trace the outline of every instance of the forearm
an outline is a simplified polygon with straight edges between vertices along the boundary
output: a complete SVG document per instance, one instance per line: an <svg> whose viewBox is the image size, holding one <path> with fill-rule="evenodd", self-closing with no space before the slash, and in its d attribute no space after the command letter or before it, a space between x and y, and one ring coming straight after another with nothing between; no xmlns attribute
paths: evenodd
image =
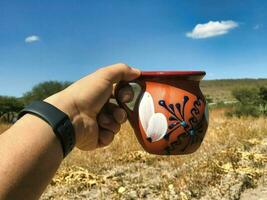
<svg viewBox="0 0 267 200"><path fill-rule="evenodd" d="M51 180L63 159L63 153L61 145L58 139L53 132L52 128L43 120L33 115L27 114L9 129L0 136L0 199L35 199L39 197ZM47 102L53 105L68 115L74 127L76 139L76 147L82 150L93 150L99 147L104 147L111 143L115 135L119 130L122 123L126 121L127 116L124 110L116 105L109 102L109 99L112 93L112 85L122 80L126 81L135 79L140 75L140 71L123 64L117 64L117 65L106 67L76 82L66 89L46 99ZM126 98L123 102L128 102L133 98ZM126 94L130 92L132 97L134 92L130 91L121 94Z"/></svg>
<svg viewBox="0 0 267 200"><path fill-rule="evenodd" d="M22 199L37 199L42 193L47 185L48 185L63 159L63 155L61 146L51 127L43 120L33 115L27 114L17 122L8 130L0 136L0 156L1 160L0 165L0 199ZM55 104L59 102L54 98L48 99Z"/></svg>

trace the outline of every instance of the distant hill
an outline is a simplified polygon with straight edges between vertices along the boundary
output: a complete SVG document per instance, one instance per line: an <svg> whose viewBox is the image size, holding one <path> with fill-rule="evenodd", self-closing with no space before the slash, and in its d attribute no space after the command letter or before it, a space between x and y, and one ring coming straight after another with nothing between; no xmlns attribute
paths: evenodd
<svg viewBox="0 0 267 200"><path fill-rule="evenodd" d="M231 101L235 100L232 95L232 92L235 88L248 87L266 86L267 88L267 78L265 79L232 79L212 80L205 80L201 81L200 86L203 93L203 94L212 98L213 102L217 103L221 101ZM133 90L138 90L135 86ZM64 82L69 84L71 82ZM40 84L43 84L47 82L44 82ZM40 85L39 83L37 86Z"/></svg>
<svg viewBox="0 0 267 200"><path fill-rule="evenodd" d="M202 92L206 95L210 96L213 100L214 102L225 101L229 101L234 100L234 99L231 93L233 89L237 88L246 87L251 87L249 88L260 86L266 86L267 88L267 79L224 79L222 80L205 80L201 81L201 86Z"/></svg>

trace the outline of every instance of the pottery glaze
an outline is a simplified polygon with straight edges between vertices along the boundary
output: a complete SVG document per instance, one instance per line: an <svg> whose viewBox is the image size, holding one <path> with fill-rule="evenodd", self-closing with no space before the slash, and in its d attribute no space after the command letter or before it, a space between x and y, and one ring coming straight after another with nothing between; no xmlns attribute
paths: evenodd
<svg viewBox="0 0 267 200"><path fill-rule="evenodd" d="M131 82L136 83L141 87L141 91L135 103L133 110L129 109L126 104L121 103L117 100L119 105L125 109L127 113L129 121L134 130L139 142L147 152L160 155L167 155L188 154L197 150L204 138L208 125L208 111L205 99L200 89L199 84L200 80L204 77L205 72L199 71L176 71L172 72L142 72L139 78ZM129 83L124 82L120 82L117 86L115 92L115 97L120 89Z"/></svg>

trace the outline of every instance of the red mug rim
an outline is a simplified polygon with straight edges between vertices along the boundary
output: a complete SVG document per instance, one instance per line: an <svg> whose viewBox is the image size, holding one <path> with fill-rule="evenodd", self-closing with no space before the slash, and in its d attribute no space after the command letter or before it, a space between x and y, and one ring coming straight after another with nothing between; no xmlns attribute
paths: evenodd
<svg viewBox="0 0 267 200"><path fill-rule="evenodd" d="M194 75L198 76L202 76L206 75L206 72L204 71L141 71L141 76L180 76L178 75L185 76L194 76Z"/></svg>

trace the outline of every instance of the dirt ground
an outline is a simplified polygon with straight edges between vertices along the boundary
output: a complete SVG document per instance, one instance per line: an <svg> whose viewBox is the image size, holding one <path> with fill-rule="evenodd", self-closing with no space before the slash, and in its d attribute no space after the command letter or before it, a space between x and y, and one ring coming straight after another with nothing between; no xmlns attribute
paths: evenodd
<svg viewBox="0 0 267 200"><path fill-rule="evenodd" d="M179 174L184 170L186 171L187 164L180 166L170 166L169 163L163 160L158 160L157 165L151 156L141 151L137 151L126 157L122 157L122 160L127 158L127 163L110 166L103 166L102 172L97 175L93 174L84 168L77 167L66 170L64 175L49 186L46 192L41 199L156 199L178 199L185 200L189 199L214 200L234 200L238 199L245 200L267 199L266 164L266 157L263 168L253 169L247 166L252 166L256 159L263 159L261 152L267 152L267 138L262 143L254 146L247 152L243 153L243 158L238 162L239 168L235 169L227 163L222 165L223 175L216 184L209 183L209 178L207 178L207 184L201 187L201 189L186 187L186 180L181 180L185 186L182 190L177 188L176 184L170 180L179 179ZM69 182L68 186L59 184L66 178ZM255 156L254 160L250 160L249 156ZM204 169L203 173L207 173ZM205 174L207 176L213 174Z"/></svg>
<svg viewBox="0 0 267 200"><path fill-rule="evenodd" d="M42 200L55 199L104 199L102 200L111 199L154 199L187 200L191 199L195 200L199 199L204 200L252 200L267 199L267 118L226 118L221 111L214 111L210 113L210 124L208 132L203 143L197 152L190 155L182 156L157 156L146 153L139 145L129 124L124 125L120 133L109 147L91 152L83 152L76 149L66 158L52 181L41 198ZM10 126L7 125L0 125L0 132L2 132Z"/></svg>
<svg viewBox="0 0 267 200"><path fill-rule="evenodd" d="M255 189L251 189L247 190L243 193L242 194L240 199L243 200L266 200L267 198L267 185L263 186L260 186Z"/></svg>
<svg viewBox="0 0 267 200"><path fill-rule="evenodd" d="M83 152L76 150L65 160L52 182L43 195L41 199L150 199L169 199L186 200L190 199L213 200L236 200L238 199L249 200L265 198L266 191L267 169L266 165L267 161L267 118L261 118L257 119L249 118L226 118L220 111L211 113L211 123L206 137L203 144L199 150L193 154L184 156L155 156L144 152L136 140L129 125L124 126L119 136L110 147L92 152Z"/></svg>

